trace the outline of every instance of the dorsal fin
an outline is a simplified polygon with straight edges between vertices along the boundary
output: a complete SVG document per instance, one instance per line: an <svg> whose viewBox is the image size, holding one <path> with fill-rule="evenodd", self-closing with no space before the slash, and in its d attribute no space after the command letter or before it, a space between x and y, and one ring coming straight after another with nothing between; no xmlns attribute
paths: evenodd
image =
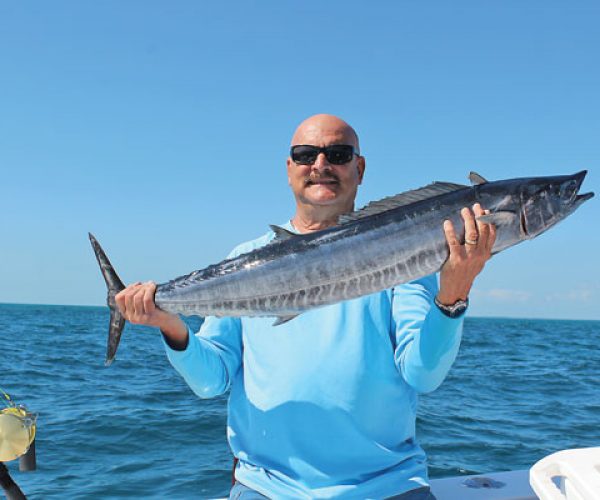
<svg viewBox="0 0 600 500"><path fill-rule="evenodd" d="M471 171L469 175L469 179L472 185L476 185L483 184L488 182L484 177L479 174L475 172Z"/></svg>
<svg viewBox="0 0 600 500"><path fill-rule="evenodd" d="M280 226L274 225L268 225L275 234L275 237L273 241L282 241L298 236L297 234L287 229Z"/></svg>
<svg viewBox="0 0 600 500"><path fill-rule="evenodd" d="M391 210L403 206L409 205L417 202L468 187L464 185L444 182L435 182L426 186L413 190L405 192L376 201L371 202L364 207L351 213L340 216L338 220L339 224L343 224L352 221Z"/></svg>

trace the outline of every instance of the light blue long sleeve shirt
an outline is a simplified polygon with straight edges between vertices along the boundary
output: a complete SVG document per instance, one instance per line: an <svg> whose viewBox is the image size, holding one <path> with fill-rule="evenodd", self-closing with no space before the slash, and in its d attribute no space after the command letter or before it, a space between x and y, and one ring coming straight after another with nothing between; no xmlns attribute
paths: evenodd
<svg viewBox="0 0 600 500"><path fill-rule="evenodd" d="M308 311L283 325L273 326L274 318L207 318L197 335L191 333L185 351L174 351L165 344L169 360L199 397L208 398L230 390L227 434L232 451L239 460L236 476L238 481L270 498L383 498L404 492L427 484L426 456L414 437L418 394L434 390L441 384L455 359L460 343L463 319L450 319L431 303L439 288L434 274L379 293ZM258 239L238 246L230 256L235 256L266 244L275 236L272 232Z"/></svg>

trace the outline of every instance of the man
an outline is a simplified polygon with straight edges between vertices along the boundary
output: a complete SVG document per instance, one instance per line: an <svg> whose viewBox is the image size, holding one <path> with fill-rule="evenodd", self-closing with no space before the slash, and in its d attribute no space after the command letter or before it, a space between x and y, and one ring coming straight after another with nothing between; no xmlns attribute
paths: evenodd
<svg viewBox="0 0 600 500"><path fill-rule="evenodd" d="M461 245L449 220L443 226L451 254L441 271L439 289L434 275L383 292L308 311L283 325L273 326L273 318L207 318L198 335L193 335L179 317L162 311L154 306L154 283L133 284L116 296L117 303L127 321L160 327L170 361L199 397L211 397L229 390L228 439L234 455L238 458L231 498L431 498L427 484L426 457L415 438L417 394L435 389L442 382L454 360L459 347L464 311L472 282L489 258L495 237L494 227L477 221L474 216L485 213L480 206L462 209L467 244ZM353 211L356 193L365 172L365 159L360 154L358 137L350 125L332 115L316 115L305 120L294 133L291 154L287 161L288 181L296 200L296 213L284 227L299 233L318 231L337 224L338 216ZM237 247L230 256L238 255L268 243L275 235L271 233Z"/></svg>

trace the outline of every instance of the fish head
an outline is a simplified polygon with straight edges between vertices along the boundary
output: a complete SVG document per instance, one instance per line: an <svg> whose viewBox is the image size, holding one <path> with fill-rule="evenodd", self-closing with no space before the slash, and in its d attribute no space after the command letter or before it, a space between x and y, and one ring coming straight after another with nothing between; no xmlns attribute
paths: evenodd
<svg viewBox="0 0 600 500"><path fill-rule="evenodd" d="M534 238L570 215L584 202L593 197L595 193L578 194L587 171L582 171L573 175L531 178L522 183L520 191L521 204L520 217L520 229L523 234L524 238Z"/></svg>

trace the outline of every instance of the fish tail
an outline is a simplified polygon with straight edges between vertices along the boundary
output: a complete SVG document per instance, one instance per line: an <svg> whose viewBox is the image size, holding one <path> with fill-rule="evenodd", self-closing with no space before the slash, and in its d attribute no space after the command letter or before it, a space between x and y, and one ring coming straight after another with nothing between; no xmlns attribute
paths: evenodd
<svg viewBox="0 0 600 500"><path fill-rule="evenodd" d="M105 253L100 245L93 235L89 233L90 241L108 289L107 298L107 304L110 310L110 319L106 358L105 365L108 366L112 363L115 357L125 323L125 319L121 314L116 304L115 299L116 294L125 288L123 283L117 274Z"/></svg>

